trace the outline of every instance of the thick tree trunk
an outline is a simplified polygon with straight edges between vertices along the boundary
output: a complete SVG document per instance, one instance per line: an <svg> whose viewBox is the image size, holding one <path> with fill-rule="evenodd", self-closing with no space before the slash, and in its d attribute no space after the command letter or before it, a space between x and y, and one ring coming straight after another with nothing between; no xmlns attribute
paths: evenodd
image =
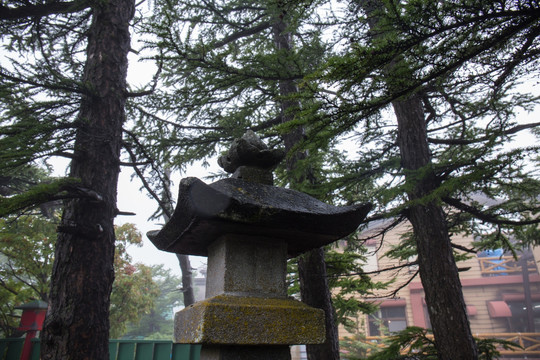
<svg viewBox="0 0 540 360"><path fill-rule="evenodd" d="M307 346L308 360L339 360L339 341L330 291L328 287L324 249L319 248L298 257L298 270L302 302L325 311L326 340L323 344ZM295 100L290 100L288 97L298 92L297 84L291 80L284 80L279 82L280 95L284 98L280 102L282 119L283 123L293 120L296 112L300 110L300 104ZM292 51L290 34L286 33L285 12L273 26L274 41L278 50ZM304 138L304 130L301 126L288 133L283 135L286 151L288 152ZM297 161L304 159L308 155L304 152L297 152L287 158L287 168L291 170L290 174L294 174ZM291 177L290 181L293 185L301 182L307 178L313 178L308 174L298 174L300 175Z"/></svg>
<svg viewBox="0 0 540 360"><path fill-rule="evenodd" d="M422 102L418 95L411 95L406 99L392 102L398 122L398 144L400 149L402 165L406 173L406 181L411 183L412 189L407 192L412 205L408 209L408 217L413 227L417 248L420 274L432 327L439 360L459 360L478 359L477 348L470 329L460 282L448 232L444 211L436 200L418 202L437 188L437 182L431 167L431 155L429 149Z"/></svg>
<svg viewBox="0 0 540 360"><path fill-rule="evenodd" d="M110 294L114 278L113 263L115 244L113 221L117 213L116 197L123 124L125 120L127 54L130 48L129 24L134 12L134 0L110 0L105 2L97 2L89 32L87 58L83 80L92 94L82 97L78 120L79 124L70 176L80 178L83 186L95 192L95 198L83 198L68 201L65 207L56 246L55 259L51 281L50 306L42 334L41 358L45 360L66 360L77 359L100 360L108 359Z"/></svg>

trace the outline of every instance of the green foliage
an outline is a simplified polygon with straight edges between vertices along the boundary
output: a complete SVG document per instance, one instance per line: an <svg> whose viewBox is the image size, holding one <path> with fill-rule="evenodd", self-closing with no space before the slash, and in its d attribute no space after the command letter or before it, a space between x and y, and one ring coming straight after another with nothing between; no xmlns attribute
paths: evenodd
<svg viewBox="0 0 540 360"><path fill-rule="evenodd" d="M522 244L512 244L510 240L519 226L539 222L534 214L538 212L540 187L536 163L539 151L537 142L515 142L516 136L529 130L537 134L538 123L523 124L517 122L515 116L519 109L530 111L538 104L537 89L522 86L523 82L534 81L538 74L538 57L534 54L538 47L538 19L531 15L538 8L532 4L522 6L515 3L504 3L459 1L442 4L430 1L403 2L382 0L378 2L352 2L340 15L340 36L346 43L308 77L320 80L311 93L304 89L303 96L319 100L319 116L312 117L306 139L307 148L316 148L346 136L348 145L356 150L347 160L335 164L335 176L327 178L320 187L338 194L348 202L369 201L376 205L370 216L375 219L392 218L405 220L408 208L412 205L432 201L447 209L449 231L473 235L484 240L478 248L502 245L506 248ZM413 173L402 170L399 149L397 145L397 122L390 112L391 102L418 93L422 101L432 164ZM412 203L406 195L422 178L434 176L438 188ZM365 12L371 6L371 14Z"/></svg>
<svg viewBox="0 0 540 360"><path fill-rule="evenodd" d="M396 360L400 359L407 360L436 360L438 359L434 341L429 330L418 327L407 327L407 328L390 336L389 338L384 340L384 345L381 350L373 353L366 359L370 360ZM489 338L491 339L475 339L478 346L480 360L491 360L499 358L500 354L498 349L513 350L520 348L518 344L505 340Z"/></svg>
<svg viewBox="0 0 540 360"><path fill-rule="evenodd" d="M172 168L181 168L192 161L216 155L235 137L239 137L248 129L254 130L271 146L283 146L283 135L301 126L309 128L311 118L320 115L314 98L283 90L287 87L308 91L317 85L317 81L300 80L309 74L325 59L329 45L323 40L322 29L326 20L320 17L312 3L301 6L299 2L213 1L177 1L159 0L155 5L153 16L142 23L150 37L146 44L146 49L154 52L159 60L160 74L157 90L132 109L138 120L134 132L144 139L148 157L136 158L140 163L149 158ZM326 144L311 150L308 157L296 161L292 170L284 161L276 172L278 184L300 190L327 202L341 203L337 193L317 185L318 180L336 176L335 167L328 165L343 161L343 153ZM370 307L356 300L354 296L368 291L370 283L366 276L356 276L355 280L347 279L347 272L359 273L359 266L349 261L355 256L339 261L339 255L333 254L328 264L332 267L331 285L342 289L334 301L340 321L346 322L353 313ZM290 292L297 295L300 291L294 263L290 262ZM298 144L289 153L290 160L303 144ZM286 44L278 45L280 38L285 38Z"/></svg>
<svg viewBox="0 0 540 360"><path fill-rule="evenodd" d="M240 137L248 129L254 130L274 147L282 142L277 126L283 121L280 106L284 99L279 91L280 82L299 80L323 59L325 46L321 40L319 29L312 25L308 30L301 26L316 13L308 5L299 7L297 2L291 3L244 1L176 1L160 0L154 3L154 14L141 22L143 31L147 34L144 49L157 59L159 75L154 93L130 106L131 116L136 120L132 135L125 140L136 150L136 160L142 164L152 161L152 165L141 166L141 171L148 175L160 173L160 166L167 166L174 170L181 169L197 160L205 161L223 151L235 137ZM276 49L274 32L281 12L286 13L290 23L290 30L301 43L290 51ZM160 190L159 176L148 176L150 185ZM295 126L303 119L294 119Z"/></svg>
<svg viewBox="0 0 540 360"><path fill-rule="evenodd" d="M42 300L47 302L54 256L54 245L56 241L56 221L39 215L11 216L0 220L0 292L0 336L7 337L14 335L18 335L15 330L19 323L19 313L13 308L33 300ZM157 285L153 282L151 268L141 264L132 265L131 260L126 251L127 246L141 244L142 237L133 224L123 224L116 229L118 239L114 265L116 276L111 297L111 311L110 315L111 331L111 337L120 336L125 329L128 322L137 322L143 313L148 312L154 307L154 300L158 294Z"/></svg>
<svg viewBox="0 0 540 360"><path fill-rule="evenodd" d="M2 48L0 66L0 146L2 152L0 159L0 170L5 171L33 163L38 160L46 160L54 156L70 156L75 136L76 125L75 121L81 94L86 91L81 83L84 56L80 56L84 50L86 33L89 23L89 12L82 10L90 4L81 1L80 13L67 11L56 16L32 16L9 19L2 18L0 22L0 44ZM20 6L24 9L30 9L41 2L31 1L24 4L18 3L5 4L11 9ZM74 7L68 10L78 9Z"/></svg>
<svg viewBox="0 0 540 360"><path fill-rule="evenodd" d="M153 309L155 300L160 292L157 284L153 280L152 268L143 264L131 264L131 258L126 251L128 246L133 245L142 246L142 237L140 233L136 228L134 224L127 223L115 227L115 234L117 239L114 263L115 269L115 279L111 293L110 318L110 338L119 338L125 333L128 323L138 323L143 315L148 313Z"/></svg>
<svg viewBox="0 0 540 360"><path fill-rule="evenodd" d="M151 268L142 264L131 265L127 264L120 268L116 267L115 272L116 277L113 286L113 290L111 294L110 321L110 338L120 338L126 331L128 322L135 323L139 322L142 316L148 313L153 309L155 298L159 295L159 290L152 278Z"/></svg>
<svg viewBox="0 0 540 360"><path fill-rule="evenodd" d="M15 213L24 209L59 199L67 196L66 190L80 184L80 180L72 178L59 178L61 179L50 180L45 183L39 184L22 193L8 197L0 197L0 217Z"/></svg>
<svg viewBox="0 0 540 360"><path fill-rule="evenodd" d="M0 220L0 281L0 332L0 337L8 337L16 334L15 330L19 324L19 313L13 308L33 300L48 301L48 291L50 283L50 277L54 256L54 246L56 238L54 221L40 216L24 216L16 217L12 216Z"/></svg>
<svg viewBox="0 0 540 360"><path fill-rule="evenodd" d="M532 247L540 245L540 228L535 225L530 225L526 226L520 227L514 230L514 235L516 240L522 244L522 247L532 246Z"/></svg>
<svg viewBox="0 0 540 360"><path fill-rule="evenodd" d="M356 333L359 327L358 320L358 314L369 314L376 310L378 307L371 302L361 300L362 297L367 297L373 293L376 289L383 289L389 284L378 282L373 282L369 275L365 274L362 268L365 258L362 254L357 251L352 251L346 248L344 252L326 251L326 257L328 281L330 289L333 289L332 299L336 314L336 321L344 326L350 332Z"/></svg>
<svg viewBox="0 0 540 360"><path fill-rule="evenodd" d="M381 346L385 344L378 341L368 341L363 333L358 333L350 337L346 337L340 341L340 351L343 359L352 360L362 360L367 358L369 354L373 353L379 350Z"/></svg>
<svg viewBox="0 0 540 360"><path fill-rule="evenodd" d="M516 134L525 130L513 117L519 109L530 110L539 102L537 96L518 87L520 82L538 77L538 6L533 2L454 1L450 2L381 0L377 29L369 31L368 17L356 2L334 4L329 2L181 1L155 0L152 17L138 21L135 30L144 32L142 52L157 65L156 81L142 90L152 90L150 96L134 99L128 104L130 122L126 123L125 144L130 162L139 164L138 169L155 191L163 187L163 167L182 169L188 164L218 154L227 143L251 127L274 146L282 144L281 135L300 125L306 129L305 138L294 150L309 150L310 157L297 163L297 171L304 175L309 168L317 182L292 185L326 201L342 204L368 201L376 205L370 219L405 219L411 203L405 194L426 174L434 174L439 187L418 202L435 201L448 209L449 231L472 234L484 240L477 247L512 247L511 237L522 239L524 247L538 239L533 230L519 228L522 223L534 224L539 208L538 145L506 147ZM80 82L86 31L90 22L89 10L35 19L0 21L3 51L0 63L0 168L3 173L51 156L72 156L80 97L93 91ZM390 102L411 94L422 96L433 164L413 174L403 172L397 141L396 121L388 112ZM348 294L369 292L363 278L346 280L342 273L362 273L354 267L356 255L344 254L351 268L330 253L331 283L342 291L336 301L341 320L363 307ZM0 207L6 214L57 196L64 189L61 181L17 197L1 198ZM287 30L294 41L290 50L276 50L273 25L286 13L289 21ZM302 105L294 109L296 116L284 125L280 105L288 101ZM300 90L292 96L284 96L279 87L286 82L293 82ZM408 258L414 254L414 246L394 250L392 256ZM291 173L283 168L277 171L282 185L290 185ZM339 155L345 141L352 150L347 157ZM149 277L144 270L135 273L143 284Z"/></svg>
<svg viewBox="0 0 540 360"><path fill-rule="evenodd" d="M493 338L488 338L486 339L475 339L479 350L479 360L491 360L498 359L500 355L499 349L510 350L514 351L523 348L519 345L514 342Z"/></svg>
<svg viewBox="0 0 540 360"><path fill-rule="evenodd" d="M24 192L36 184L45 180L49 177L49 171L40 167L32 166L22 166L15 169L6 169L0 178L0 195L7 196Z"/></svg>
<svg viewBox="0 0 540 360"><path fill-rule="evenodd" d="M138 323L128 323L127 330L123 336L125 338L142 338L152 340L171 340L173 337L174 324L173 319L174 310L182 305L182 282L180 277L173 274L170 269L166 269L161 265L151 267L152 273L152 278L158 289L159 295L155 298L153 308L146 313L142 315Z"/></svg>
<svg viewBox="0 0 540 360"><path fill-rule="evenodd" d="M367 358L370 360L402 359L435 360L437 359L436 351L433 339L427 336L428 330L418 327L408 327L405 329L392 335L385 348L381 351L371 355Z"/></svg>
<svg viewBox="0 0 540 360"><path fill-rule="evenodd" d="M159 58L160 78L155 93L132 109L137 119L135 133L149 141L143 145L150 152L136 160L163 159L180 168L196 159L205 159L220 152L220 146L251 127L273 144L279 144L281 135L299 126L304 126L307 135L292 151L308 149L309 157L294 164L296 175L284 167L277 169L279 185L297 188L327 202L342 203L372 202L375 206L370 218L405 220L411 203L406 195L424 176L434 174L439 187L417 203L433 201L446 207L450 231L478 235L493 244L514 229L507 221L530 221L530 214L538 208L538 174L527 165L539 152L538 146L510 148L504 146L519 130L513 116L517 108L530 109L538 99L515 88L536 61L534 41L515 62L510 54L518 54L524 39L535 40L528 31L537 21L524 12L513 14L522 24L512 25L510 18L496 17L483 21L486 14L499 14L514 6L482 1L472 6L466 1L441 5L426 0L412 2L382 1L383 10L377 13L379 28L370 33L367 14L354 2L339 7L339 11L325 13L326 19L317 18L317 11L328 2L314 2L305 7L283 3L163 1L156 3L154 15L142 26L150 36L145 47ZM433 164L412 173L403 172L397 140L397 123L388 110L392 101L413 93L422 95ZM294 39L292 48L276 50L276 15L285 10L290 22L287 30ZM343 307L342 319L359 307L349 295L340 294L336 299L336 306ZM389 255L409 259L415 256L414 238L405 239L409 246L398 247ZM294 117L284 124L280 106L293 104ZM341 288L348 294L368 290L356 284L343 282ZM293 82L299 90L285 97L279 88L287 82ZM478 193L489 199L503 199L488 206L474 199ZM478 212L449 202L453 199L472 205ZM517 31L511 36L504 36L505 29L515 25ZM353 150L346 156L340 154L345 142ZM294 183L291 179L308 178L317 180ZM393 70L390 74L385 70L391 62ZM329 32L335 34L334 38L327 40Z"/></svg>

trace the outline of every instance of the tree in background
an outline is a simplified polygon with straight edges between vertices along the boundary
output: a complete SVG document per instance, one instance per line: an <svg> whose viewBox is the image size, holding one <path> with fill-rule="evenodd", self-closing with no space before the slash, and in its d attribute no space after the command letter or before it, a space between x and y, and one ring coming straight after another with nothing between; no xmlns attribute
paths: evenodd
<svg viewBox="0 0 540 360"><path fill-rule="evenodd" d="M110 320L111 324L110 328L111 338L119 338L126 332L128 323L137 324L144 316L152 311L155 307L155 302L159 295L160 291L159 285L154 279L154 273L153 268L140 263L134 264L131 263L132 259L127 252L127 247L131 245L142 246L142 237L140 233L132 223L126 223L115 227L116 241L116 249L114 262L115 276L111 296Z"/></svg>
<svg viewBox="0 0 540 360"><path fill-rule="evenodd" d="M33 300L42 300L48 303L48 298L50 283L50 275L54 258L55 229L56 225L54 221L40 216L20 216L0 219L0 255L1 259L0 266L0 296L2 300L0 304L0 337L8 337L20 335L14 330L19 326L20 318L16 314L15 307Z"/></svg>
<svg viewBox="0 0 540 360"><path fill-rule="evenodd" d="M171 273L171 269L166 269L161 265L151 267L152 273L152 278L159 291L159 295L155 298L153 308L148 312L142 315L138 323L129 323L124 337L131 338L140 338L156 340L169 340L173 338L174 324L173 318L174 310L184 305L180 299L180 294L183 290L182 279Z"/></svg>
<svg viewBox="0 0 540 360"><path fill-rule="evenodd" d="M2 300L0 307L0 329L2 337L18 336L15 330L19 326L20 317L13 308L33 300L49 301L50 277L53 265L57 222L39 215L30 215L26 216L15 216L0 220L0 255L4 260L0 265L0 296ZM111 297L110 321L112 338L119 337L125 330L127 323L137 323L143 315L152 311L158 292L157 284L153 280L151 268L141 264L131 264L131 259L125 249L131 245L139 246L143 243L141 236L132 223L116 227L117 243L114 266L116 276Z"/></svg>

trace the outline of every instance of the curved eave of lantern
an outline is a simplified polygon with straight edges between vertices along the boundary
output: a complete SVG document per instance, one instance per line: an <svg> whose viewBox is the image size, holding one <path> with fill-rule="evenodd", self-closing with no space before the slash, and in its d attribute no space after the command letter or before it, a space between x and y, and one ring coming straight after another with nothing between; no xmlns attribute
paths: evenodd
<svg viewBox="0 0 540 360"><path fill-rule="evenodd" d="M340 239L355 231L371 208L370 204L336 207L322 202L306 194L288 189L254 183L232 178L224 179L208 185L196 178L186 178L181 181L177 206L172 217L160 231L149 232L148 236L158 249L170 252L192 255L207 256L207 247L220 236L231 234L253 236L266 241L286 241L288 248L288 255L292 257L309 250L320 247Z"/></svg>

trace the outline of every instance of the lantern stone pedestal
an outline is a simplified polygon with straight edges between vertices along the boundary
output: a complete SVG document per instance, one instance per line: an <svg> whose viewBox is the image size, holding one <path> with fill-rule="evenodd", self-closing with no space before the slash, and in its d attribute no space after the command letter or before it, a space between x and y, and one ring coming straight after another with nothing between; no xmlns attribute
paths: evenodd
<svg viewBox="0 0 540 360"><path fill-rule="evenodd" d="M249 135L239 139L228 155L220 161L228 171L235 172L234 178L224 179L209 185L193 177L181 180L177 207L172 217L159 232L151 232L147 235L159 249L183 254L208 256L206 300L191 305L175 315L175 342L197 344L202 344L201 360L290 359L289 344L320 344L325 341L324 312L306 305L287 296L286 274L287 258L296 256L304 252L333 242L353 232L369 212L370 206L365 204L345 207L335 207L321 202L305 194L255 181L272 179L266 172L283 156L266 148L259 139ZM251 159L266 159L259 167Z"/></svg>

